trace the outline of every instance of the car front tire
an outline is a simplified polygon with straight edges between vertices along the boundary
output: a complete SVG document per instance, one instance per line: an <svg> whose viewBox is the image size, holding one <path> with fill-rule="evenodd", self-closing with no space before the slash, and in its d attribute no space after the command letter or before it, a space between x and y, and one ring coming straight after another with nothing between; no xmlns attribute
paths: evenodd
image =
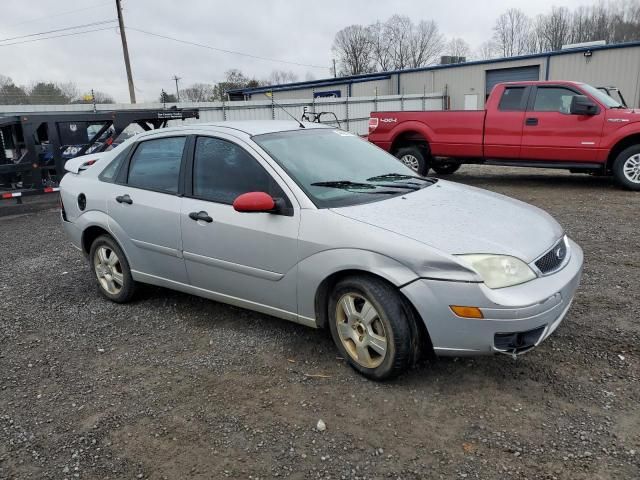
<svg viewBox="0 0 640 480"><path fill-rule="evenodd" d="M132 277L130 267L124 253L115 240L110 235L103 235L96 238L91 246L89 257L92 270L97 280L98 288L101 294L107 298L117 303L124 303L129 301L134 295L137 285Z"/></svg>
<svg viewBox="0 0 640 480"><path fill-rule="evenodd" d="M616 181L620 186L629 190L640 191L640 145L634 145L627 148L619 154L613 164L613 174Z"/></svg>
<svg viewBox="0 0 640 480"><path fill-rule="evenodd" d="M411 310L394 287L375 277L355 276L346 278L338 282L329 298L329 318L331 334L336 345L341 354L354 369L366 377L375 380L383 380L395 377L406 371L418 356L419 343L416 325Z"/></svg>

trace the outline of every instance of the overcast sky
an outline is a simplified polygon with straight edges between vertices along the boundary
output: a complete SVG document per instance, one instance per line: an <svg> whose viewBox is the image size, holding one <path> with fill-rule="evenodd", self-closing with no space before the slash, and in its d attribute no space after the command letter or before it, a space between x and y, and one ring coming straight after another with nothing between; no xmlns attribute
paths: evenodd
<svg viewBox="0 0 640 480"><path fill-rule="evenodd" d="M536 0L469 1L441 0L333 0L311 1L257 0L247 1L187 0L123 0L126 26L189 41L270 58L323 67L299 66L262 60L191 46L129 30L127 36L138 101L156 101L162 88L170 92L175 91L174 74L182 78L181 87L197 82L213 83L222 80L227 69L238 68L251 77L266 78L273 69L292 70L304 81L308 71L315 78L330 77L331 47L335 32L350 24L368 24L398 14L409 15L414 21L434 19L446 37L462 37L475 48L491 37L495 18L507 8L518 7L531 16L549 11L553 4L571 7L593 3L585 0ZM83 93L93 88L109 93L119 101L128 101L126 77L119 34L115 27L102 31L15 45L1 45L36 38L30 37L0 43L0 73L10 77L18 84L30 84L39 80L74 81ZM116 18L115 0L2 0L0 23L0 39L9 38ZM84 29L105 28L104 24ZM66 31L49 35L70 33Z"/></svg>

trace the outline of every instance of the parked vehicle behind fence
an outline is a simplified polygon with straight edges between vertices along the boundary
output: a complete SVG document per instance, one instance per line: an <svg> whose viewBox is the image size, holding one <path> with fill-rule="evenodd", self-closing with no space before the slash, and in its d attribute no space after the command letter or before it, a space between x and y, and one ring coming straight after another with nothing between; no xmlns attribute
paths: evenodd
<svg viewBox="0 0 640 480"><path fill-rule="evenodd" d="M395 155L415 171L425 176L430 168L439 174L451 174L458 170L461 164L468 163L568 169L572 172L613 176L619 185L630 190L640 191L640 110L627 108L601 90L583 83L563 81L526 82L496 84L487 101L485 111L373 112L370 119L369 140Z"/></svg>

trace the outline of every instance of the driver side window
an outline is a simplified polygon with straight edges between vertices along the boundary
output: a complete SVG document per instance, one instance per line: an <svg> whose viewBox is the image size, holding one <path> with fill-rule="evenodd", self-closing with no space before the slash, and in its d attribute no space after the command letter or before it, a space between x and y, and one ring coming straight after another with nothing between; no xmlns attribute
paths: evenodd
<svg viewBox="0 0 640 480"><path fill-rule="evenodd" d="M558 112L567 114L570 113L570 108L572 100L572 97L578 95L578 94L569 89L558 87L538 87L536 94L535 102L533 108L534 111L554 112Z"/></svg>
<svg viewBox="0 0 640 480"><path fill-rule="evenodd" d="M196 143L193 168L193 197L225 204L231 204L241 194L258 191L268 193L274 197L285 197L284 193L280 187L256 160L242 148L231 142L217 138L207 137L198 137Z"/></svg>

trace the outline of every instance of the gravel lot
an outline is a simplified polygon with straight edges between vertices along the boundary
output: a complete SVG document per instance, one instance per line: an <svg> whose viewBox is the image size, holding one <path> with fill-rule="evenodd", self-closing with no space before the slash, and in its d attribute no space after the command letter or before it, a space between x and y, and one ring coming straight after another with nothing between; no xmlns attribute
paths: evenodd
<svg viewBox="0 0 640 480"><path fill-rule="evenodd" d="M545 344L514 362L506 356L472 359L444 359L427 362L394 382L379 384L362 379L338 358L328 334L247 311L159 288L147 287L132 305L115 305L99 296L84 258L64 238L55 208L0 218L0 478L113 478L285 478L512 479L640 479L640 326L640 238L638 228L639 194L617 190L608 179L535 170L466 166L451 179L504 193L534 204L552 213L585 250L586 264L582 287L566 320ZM315 429L319 418L327 424L324 432Z"/></svg>

